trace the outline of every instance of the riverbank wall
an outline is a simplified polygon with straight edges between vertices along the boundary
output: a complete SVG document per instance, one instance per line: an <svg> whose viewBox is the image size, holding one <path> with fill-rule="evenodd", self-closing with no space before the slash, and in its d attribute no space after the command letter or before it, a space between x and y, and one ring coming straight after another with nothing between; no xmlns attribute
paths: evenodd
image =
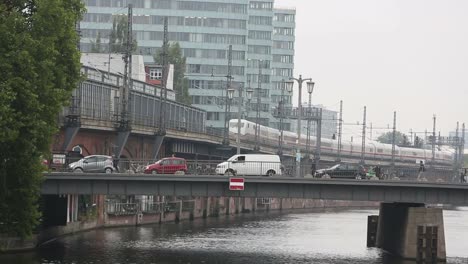
<svg viewBox="0 0 468 264"><path fill-rule="evenodd" d="M284 198L253 198L231 197L196 197L195 199L185 200L174 197L165 197L165 201L157 203L158 206L154 206L149 209L140 207L139 210L109 210L109 206L106 202L105 196L101 196L96 199L96 214L91 218L81 218L76 221L67 222L66 225L48 227L41 230L39 234L35 234L31 238L23 239L16 237L9 237L0 235L0 253L30 250L47 242L63 236L99 228L154 224L162 224L170 222L187 221L199 218L216 217L224 217L237 214L246 214L255 212L306 211L309 209L332 208L373 207L378 208L379 203L373 202L340 201L328 200L315 200Z"/></svg>

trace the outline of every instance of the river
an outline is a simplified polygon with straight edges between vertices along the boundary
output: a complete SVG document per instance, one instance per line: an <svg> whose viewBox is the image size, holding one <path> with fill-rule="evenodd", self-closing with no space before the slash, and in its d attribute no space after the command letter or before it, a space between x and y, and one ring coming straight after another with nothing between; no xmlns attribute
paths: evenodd
<svg viewBox="0 0 468 264"><path fill-rule="evenodd" d="M60 238L49 243L34 252L4 255L0 255L0 263L5 264L40 264L84 263L88 264L107 263L198 264L220 263L232 264L313 263L373 263L377 264L412 263L408 261L404 262L393 259L379 249L366 247L367 215L377 214L377 210L323 210L310 213L243 215L229 217L198 219L192 222L170 223L159 225L102 229L85 232ZM444 217L448 263L468 263L468 207L452 210L444 210Z"/></svg>

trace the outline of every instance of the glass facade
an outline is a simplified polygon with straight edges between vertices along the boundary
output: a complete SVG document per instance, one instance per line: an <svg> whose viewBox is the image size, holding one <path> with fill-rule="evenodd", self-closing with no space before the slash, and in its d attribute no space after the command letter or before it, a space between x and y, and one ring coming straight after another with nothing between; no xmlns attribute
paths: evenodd
<svg viewBox="0 0 468 264"><path fill-rule="evenodd" d="M256 121L256 110L260 112L260 123L277 128L278 120L272 116L272 111L282 99L287 104L291 104L291 96L286 92L284 98L281 97L281 81L293 76L294 62L294 53L295 9L274 9L274 0L253 1L244 0L84 0L87 10L81 23L82 36L81 45L82 52L90 52L99 33L101 40L101 51L107 52L108 37L111 31L113 17L126 15L128 3L133 4L133 32L138 44L137 53L143 55L146 63L152 63L154 55L161 50L163 38L163 25L164 17L168 17L169 42L179 42L186 60L186 76L189 80L189 93L192 98L192 104L207 111L207 126L224 127L228 62L228 46L233 45L231 74L233 78L232 88L254 89L253 99L243 107L243 116L252 121ZM231 111L237 114L239 101L236 97L232 102ZM257 104L257 93L261 99ZM235 96L240 95L236 91Z"/></svg>

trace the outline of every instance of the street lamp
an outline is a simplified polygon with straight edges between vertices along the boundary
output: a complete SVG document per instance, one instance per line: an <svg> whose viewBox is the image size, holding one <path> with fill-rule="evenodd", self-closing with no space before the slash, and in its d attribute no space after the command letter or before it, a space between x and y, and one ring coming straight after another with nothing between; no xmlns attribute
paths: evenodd
<svg viewBox="0 0 468 264"><path fill-rule="evenodd" d="M246 119L248 119L248 113L250 109L250 103L253 96L253 92L255 92L251 89L250 88L250 82L248 82L249 86L247 92L246 90L247 96L247 98L248 102L246 108L247 113L246 115Z"/></svg>
<svg viewBox="0 0 468 264"><path fill-rule="evenodd" d="M296 153L296 177L300 177L300 167L301 157L300 148L301 128L302 107L301 105L302 95L302 84L304 81L308 81L308 88L310 82L311 84L312 80L311 78L302 79L302 75L299 75L299 78L295 78L291 77L290 80L297 81L299 85L298 102L298 115L297 132Z"/></svg>
<svg viewBox="0 0 468 264"><path fill-rule="evenodd" d="M311 100L311 96L313 92L315 83L313 82L307 82L307 88L309 95L308 105L308 109L307 130L306 149L307 156L310 160L310 138L311 130L310 132L312 109Z"/></svg>
<svg viewBox="0 0 468 264"><path fill-rule="evenodd" d="M226 97L225 101L226 105L225 110L225 121L224 132L223 145L225 146L229 146L229 129L230 109L230 105L234 95L234 92L235 90L231 88L230 83L228 80L228 87L226 91Z"/></svg>
<svg viewBox="0 0 468 264"><path fill-rule="evenodd" d="M279 102L279 108L278 106L280 121L280 127L279 125L280 132L279 143L278 141L279 147L278 154L282 159L283 151L283 132L284 130L283 125L283 121L285 112L284 105L285 105L284 98L284 93L285 89L288 93L291 93L293 88L293 81L288 81L286 82L283 78L281 85L281 98Z"/></svg>

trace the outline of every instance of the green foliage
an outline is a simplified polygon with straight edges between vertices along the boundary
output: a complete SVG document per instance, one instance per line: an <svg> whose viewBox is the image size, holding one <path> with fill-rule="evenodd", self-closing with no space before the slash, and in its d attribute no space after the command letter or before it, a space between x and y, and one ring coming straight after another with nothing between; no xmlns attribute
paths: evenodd
<svg viewBox="0 0 468 264"><path fill-rule="evenodd" d="M80 0L18 0L0 2L0 84L0 228L0 232L25 237L30 236L40 217L37 201L39 196L43 170L42 157L48 156L52 136L57 132L57 114L69 100L72 90L77 87L80 77L80 54L77 48L79 38L75 29L75 23L80 20L84 7Z"/></svg>
<svg viewBox="0 0 468 264"><path fill-rule="evenodd" d="M110 48L112 53L124 53L126 50L127 37L128 29L128 20L127 16L117 16L113 17L113 24L111 32L109 36ZM133 38L132 49L134 53L137 49L138 44L135 38ZM100 48L98 52L101 52ZM97 44L97 39L96 42Z"/></svg>
<svg viewBox="0 0 468 264"><path fill-rule="evenodd" d="M411 146L411 144L406 135L398 131L396 131L395 136L395 141L396 145L401 146ZM378 137L377 140L379 142L387 144L392 144L393 134L393 132L387 132Z"/></svg>
<svg viewBox="0 0 468 264"><path fill-rule="evenodd" d="M101 36L99 32L98 33L96 40L97 41L91 41L91 52L96 53L100 53L102 49L101 48Z"/></svg>
<svg viewBox="0 0 468 264"><path fill-rule="evenodd" d="M176 101L182 103L190 105L191 103L191 99L188 92L189 83L187 78L185 78L186 64L186 58L182 55L182 51L178 42L169 45L168 50L168 63L174 65L174 89L176 93ZM162 65L162 52L155 55L154 58L155 62Z"/></svg>

